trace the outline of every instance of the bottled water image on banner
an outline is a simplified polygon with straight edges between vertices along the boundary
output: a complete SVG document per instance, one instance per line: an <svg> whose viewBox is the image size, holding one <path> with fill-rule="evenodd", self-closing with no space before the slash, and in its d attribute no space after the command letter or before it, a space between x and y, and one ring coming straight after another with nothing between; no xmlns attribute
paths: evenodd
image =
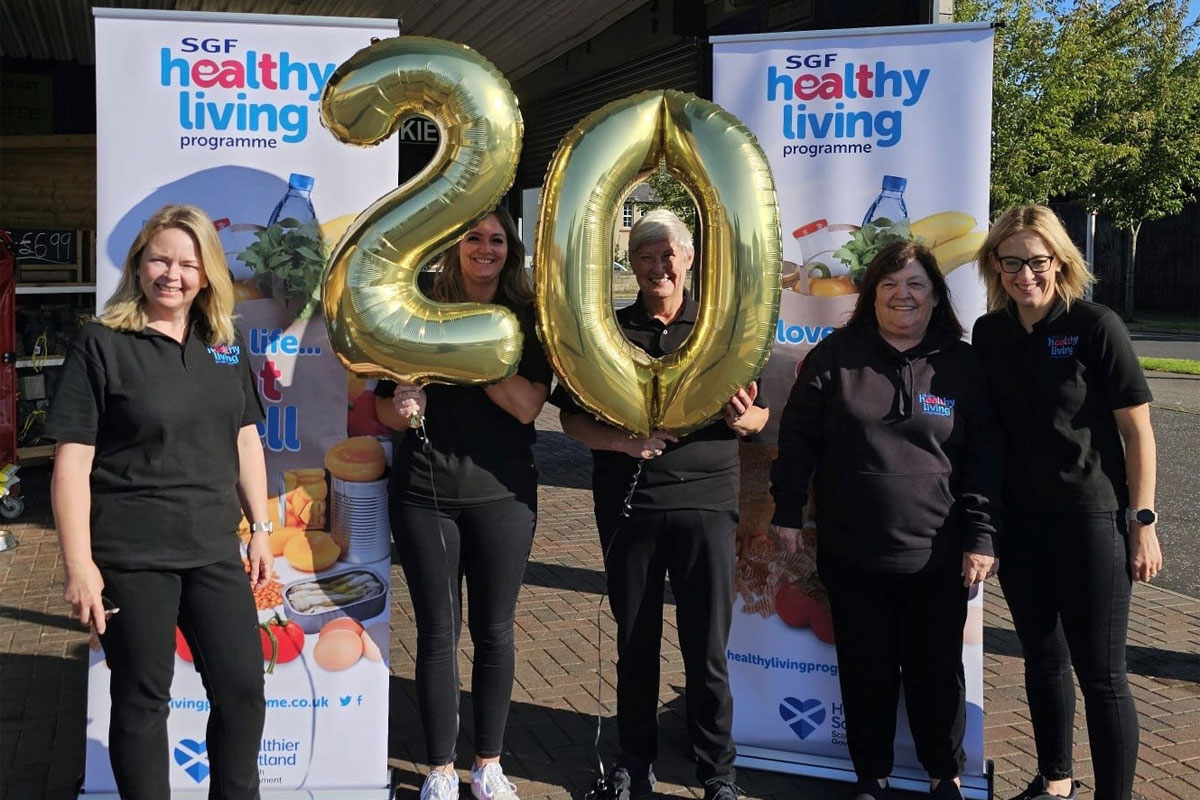
<svg viewBox="0 0 1200 800"><path fill-rule="evenodd" d="M292 173L289 177L288 189L274 208L268 220L267 227L275 225L282 220L293 219L302 225L308 223L316 221L316 215L312 204L311 195L314 184L314 177L297 173Z"/></svg>
<svg viewBox="0 0 1200 800"><path fill-rule="evenodd" d="M904 197L904 192L907 185L907 178L890 175L884 175L880 193L872 203L865 214L862 225L866 227L870 222L883 219L893 223L899 220L908 218L908 212Z"/></svg>

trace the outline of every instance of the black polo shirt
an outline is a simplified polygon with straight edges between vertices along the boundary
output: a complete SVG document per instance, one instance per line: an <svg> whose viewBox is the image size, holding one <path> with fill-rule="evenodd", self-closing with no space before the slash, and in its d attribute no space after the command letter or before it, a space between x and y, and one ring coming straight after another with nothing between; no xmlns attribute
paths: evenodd
<svg viewBox="0 0 1200 800"><path fill-rule="evenodd" d="M521 422L491 400L481 386L431 384L424 387L426 398L424 428L431 447L427 454L414 430L393 433L394 451L389 491L407 504L429 506L456 507L478 505L514 497L532 506L536 503L537 474L531 450L537 436L534 425ZM498 296L495 302L511 310L517 316L523 335L523 349L517 372L528 381L550 387L553 375L537 336L533 305L518 305ZM395 383L381 379L375 387L376 396L391 397L395 391Z"/></svg>
<svg viewBox="0 0 1200 800"><path fill-rule="evenodd" d="M90 479L92 555L97 565L120 568L187 568L213 563L237 553L236 529L242 514L236 487L239 470L237 436L242 427L260 421L264 416L241 337L229 346L209 347L200 323L193 323L183 344L151 328L136 332L114 331L96 322L83 326L71 345L46 425L46 437L96 447Z"/></svg>
<svg viewBox="0 0 1200 800"><path fill-rule="evenodd" d="M668 445L662 456L644 461L631 506L640 510L674 510L678 509L733 510L738 506L739 455L737 436L719 416L715 421ZM692 333L697 319L698 303L685 291L683 309L676 319L665 325L648 313L639 294L634 303L616 311L616 318L623 333L630 342L656 358L678 349ZM620 452L593 449L593 496L597 509L620 509L636 473L638 460ZM564 413L591 414L574 401L560 382L549 400Z"/></svg>
<svg viewBox="0 0 1200 800"><path fill-rule="evenodd" d="M986 369L995 407L1006 435L1005 506L1013 511L1110 512L1127 506L1128 495L1123 447L1113 410L1151 402L1152 397L1125 326L1115 313L1101 305L1075 300L1068 308L1057 299L1049 314L1027 333L1013 312L1004 309L984 315L975 323L972 342Z"/></svg>

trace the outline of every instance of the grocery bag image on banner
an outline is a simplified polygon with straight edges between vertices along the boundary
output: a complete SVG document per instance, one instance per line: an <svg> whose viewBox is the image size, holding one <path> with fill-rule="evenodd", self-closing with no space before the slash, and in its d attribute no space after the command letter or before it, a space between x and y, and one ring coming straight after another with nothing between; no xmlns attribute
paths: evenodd
<svg viewBox="0 0 1200 800"><path fill-rule="evenodd" d="M266 460L275 577L258 595L268 712L259 758L262 791L354 790L361 797L387 796L388 633L390 534L386 518L386 457L372 409L355 402L368 387L344 371L330 345L319 301L322 275L331 248L358 213L397 185L397 147L347 148L319 124L319 96L337 66L373 40L398 34L395 20L96 9L97 109L97 305L101 308L115 287L126 251L146 219L165 204L195 204L212 219L233 281L240 356L247 359L266 414L258 428ZM209 777L205 740L207 696L180 637L169 717L172 794L207 793ZM89 743L84 788L89 793L114 792L107 752L108 682L102 652L94 652L89 670ZM247 540L250 525L244 519L238 533Z"/></svg>
<svg viewBox="0 0 1200 800"><path fill-rule="evenodd" d="M816 570L817 535L810 502L801 541L794 549L774 540L768 529L774 508L768 489L779 421L801 365L814 346L847 321L860 299L859 284L869 262L884 246L897 241L918 241L931 249L946 280L957 316L967 330L985 309L985 293L973 258L987 231L993 33L986 25L938 25L714 37L713 99L745 122L758 138L771 163L779 200L784 264L779 316L771 355L759 384L773 414L759 443L742 443L741 523L738 532L737 601L728 655L735 705L734 734L742 764L854 781L846 744L833 629L826 593ZM967 687L965 794L979 797L986 793L982 724L982 595L977 591L969 604L963 656ZM902 706L899 710L895 776L910 777L913 790L926 787Z"/></svg>

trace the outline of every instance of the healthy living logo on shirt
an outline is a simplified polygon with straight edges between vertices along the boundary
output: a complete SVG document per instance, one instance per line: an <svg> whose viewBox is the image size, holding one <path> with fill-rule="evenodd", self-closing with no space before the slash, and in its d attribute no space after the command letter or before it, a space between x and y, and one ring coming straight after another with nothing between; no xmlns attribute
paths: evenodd
<svg viewBox="0 0 1200 800"><path fill-rule="evenodd" d="M918 395L918 401L921 407L922 413L929 416L950 417L956 402L954 398L944 398L931 393L922 393Z"/></svg>
<svg viewBox="0 0 1200 800"><path fill-rule="evenodd" d="M239 363L240 353L240 345L219 345L207 347L207 352L212 355L215 363L222 364L235 365Z"/></svg>
<svg viewBox="0 0 1200 800"><path fill-rule="evenodd" d="M1074 355L1074 351L1079 339L1079 335L1063 335L1061 336L1051 336L1047 338L1049 355L1051 359L1060 359L1069 358Z"/></svg>

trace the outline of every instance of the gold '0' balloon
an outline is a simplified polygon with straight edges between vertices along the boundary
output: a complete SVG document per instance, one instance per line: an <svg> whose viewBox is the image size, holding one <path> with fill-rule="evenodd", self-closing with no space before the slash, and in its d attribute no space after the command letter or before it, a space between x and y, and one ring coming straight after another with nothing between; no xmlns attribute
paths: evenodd
<svg viewBox="0 0 1200 800"><path fill-rule="evenodd" d="M560 379L582 405L603 421L642 437L659 428L681 436L713 420L737 389L757 378L769 355L778 313L781 259L780 227L774 183L766 158L752 133L727 111L695 95L669 90L640 93L608 104L585 118L563 139L548 170L539 219L535 258L539 328L548 356ZM685 345L661 358L653 358L624 338L612 311L612 235L618 204L632 186L654 170L663 158L668 169L695 197L704 234L697 324Z"/></svg>
<svg viewBox="0 0 1200 800"><path fill-rule="evenodd" d="M375 202L354 220L333 250L324 278L322 301L331 343L341 361L355 373L407 382L485 383L502 379L516 372L522 349L522 334L516 317L502 306L477 303L440 303L427 299L416 286L421 265L462 236L495 206L513 182L521 148L523 125L516 99L508 83L490 62L465 45L424 37L400 37L383 40L362 49L337 68L321 95L321 121L340 141L367 147L385 140L406 117L420 113L436 121L441 141L432 162L414 178Z"/></svg>

